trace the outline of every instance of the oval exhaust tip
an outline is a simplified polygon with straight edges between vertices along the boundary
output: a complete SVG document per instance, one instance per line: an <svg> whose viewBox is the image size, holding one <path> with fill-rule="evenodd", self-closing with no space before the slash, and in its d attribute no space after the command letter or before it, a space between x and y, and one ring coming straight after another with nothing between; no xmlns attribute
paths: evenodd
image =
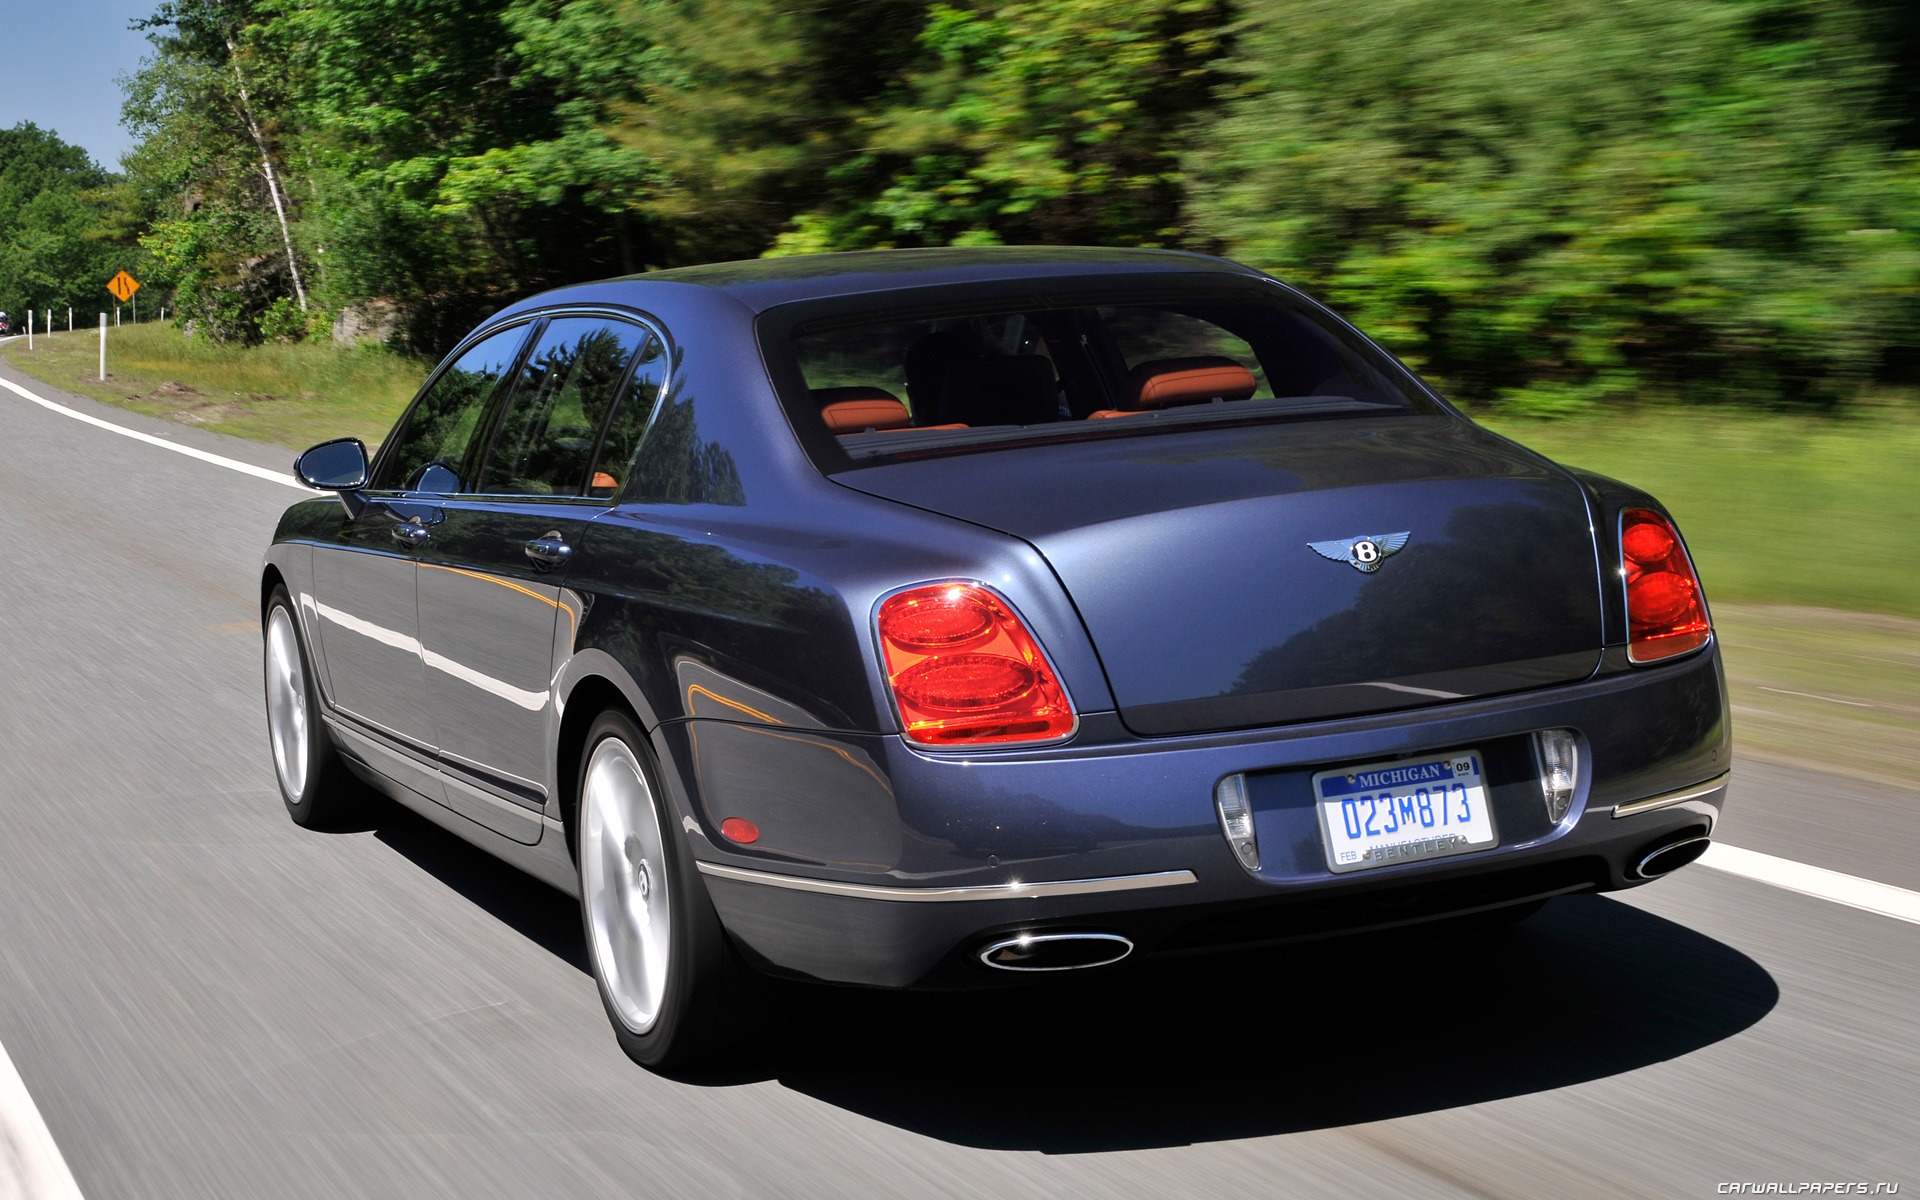
<svg viewBox="0 0 1920 1200"><path fill-rule="evenodd" d="M1659 878L1697 860L1709 848L1710 840L1707 836L1692 836L1658 847L1643 857L1634 869L1634 874L1641 879Z"/></svg>
<svg viewBox="0 0 1920 1200"><path fill-rule="evenodd" d="M979 960L989 967L1000 970L1033 972L1074 970L1109 965L1121 961L1131 953L1134 944L1124 936L1106 933L1052 933L1021 935L1000 939L988 945L979 952Z"/></svg>

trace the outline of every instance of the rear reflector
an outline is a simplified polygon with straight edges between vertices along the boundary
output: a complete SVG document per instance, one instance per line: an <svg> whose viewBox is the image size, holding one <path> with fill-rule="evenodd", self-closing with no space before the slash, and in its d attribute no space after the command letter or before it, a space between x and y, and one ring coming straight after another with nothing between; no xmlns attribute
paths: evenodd
<svg viewBox="0 0 1920 1200"><path fill-rule="evenodd" d="M734 842L742 844L751 844L757 841L760 835L759 829L753 822L737 817L730 817L721 822L720 831L723 836Z"/></svg>
<svg viewBox="0 0 1920 1200"><path fill-rule="evenodd" d="M1072 734L1077 719L1060 681L1033 637L1007 603L985 586L974 583L940 583L909 589L886 598L875 615L886 676L908 740L929 747L955 747L1056 740Z"/></svg>
<svg viewBox="0 0 1920 1200"><path fill-rule="evenodd" d="M1622 513L1621 552L1629 621L1629 660L1637 664L1663 660L1700 648L1712 634L1698 577L1671 521L1656 511L1637 509Z"/></svg>

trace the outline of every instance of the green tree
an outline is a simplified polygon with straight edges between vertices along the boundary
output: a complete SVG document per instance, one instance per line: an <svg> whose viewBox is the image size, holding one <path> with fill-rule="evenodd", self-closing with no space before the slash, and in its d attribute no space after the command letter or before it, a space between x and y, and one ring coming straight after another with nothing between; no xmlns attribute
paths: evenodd
<svg viewBox="0 0 1920 1200"><path fill-rule="evenodd" d="M1226 7L1216 0L1012 0L972 6L933 3L917 39L923 56L892 90L887 105L858 120L858 152L830 173L838 187L831 204L800 212L779 248L791 252L871 246L997 243L1178 244L1181 240L1179 146L1186 125L1209 103Z"/></svg>
<svg viewBox="0 0 1920 1200"><path fill-rule="evenodd" d="M601 125L608 106L633 93L644 70L647 42L603 0L262 0L271 17L261 36L286 57L307 137L320 166L317 240L325 244L332 292L343 299L391 297L409 313L411 339L421 348L438 348L487 309L528 290L638 267L649 260L644 232L627 219L633 193L648 177L647 164L614 142Z"/></svg>
<svg viewBox="0 0 1920 1200"><path fill-rule="evenodd" d="M1249 0L1240 33L1237 81L1221 118L1200 131L1187 164L1199 181L1190 211L1195 231L1228 251L1312 286L1468 400L1500 400L1541 411L1654 394L1688 400L1835 401L1894 368L1895 347L1915 345L1920 278L1920 176L1914 156L1894 151L1894 124L1884 108L1889 69L1861 8L1834 0L1621 3L1617 0L1464 0L1441 7L1413 1Z"/></svg>
<svg viewBox="0 0 1920 1200"><path fill-rule="evenodd" d="M105 281L128 263L126 245L114 243L104 221L111 178L89 159L88 154L29 122L0 131L0 310L23 322L28 308L64 310L70 306L90 314L106 301Z"/></svg>
<svg viewBox="0 0 1920 1200"><path fill-rule="evenodd" d="M653 46L638 96L615 107L609 130L655 169L648 188L633 197L635 209L657 230L670 264L750 257L763 253L795 216L840 193L835 172L858 149L858 125L922 54L913 39L924 18L923 0L623 0L622 19L647 32Z"/></svg>
<svg viewBox="0 0 1920 1200"><path fill-rule="evenodd" d="M310 307L308 283L312 257L301 237L302 199L312 191L290 180L289 160L300 135L286 88L286 65L260 37L262 12L251 0L172 0L136 26L148 31L156 52L140 72L127 80L123 119L140 141L127 160L131 207L145 212L149 226L141 240L156 278L174 288L180 317L216 338L254 341L277 303L286 299L303 311Z"/></svg>

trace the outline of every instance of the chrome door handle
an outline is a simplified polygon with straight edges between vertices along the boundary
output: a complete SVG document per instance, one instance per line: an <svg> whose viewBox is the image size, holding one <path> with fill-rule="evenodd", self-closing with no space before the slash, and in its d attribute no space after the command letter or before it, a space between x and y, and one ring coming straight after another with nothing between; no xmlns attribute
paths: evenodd
<svg viewBox="0 0 1920 1200"><path fill-rule="evenodd" d="M432 535L430 529L423 525L406 522L392 525L392 536L398 541L410 546L418 546L428 541Z"/></svg>
<svg viewBox="0 0 1920 1200"><path fill-rule="evenodd" d="M557 531L529 541L525 546L525 554L537 569L545 571L564 564L570 556L571 548Z"/></svg>

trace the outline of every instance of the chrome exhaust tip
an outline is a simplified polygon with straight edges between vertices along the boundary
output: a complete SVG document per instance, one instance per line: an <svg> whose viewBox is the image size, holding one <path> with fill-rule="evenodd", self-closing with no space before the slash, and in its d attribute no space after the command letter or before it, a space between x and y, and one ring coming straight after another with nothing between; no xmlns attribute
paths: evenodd
<svg viewBox="0 0 1920 1200"><path fill-rule="evenodd" d="M1636 878L1649 880L1664 876L1700 858L1711 844L1707 836L1695 835L1658 846L1643 856L1630 873Z"/></svg>
<svg viewBox="0 0 1920 1200"><path fill-rule="evenodd" d="M1049 933L1019 935L1003 938L990 943L979 952L978 957L984 965L998 970L1028 972L1063 971L1111 965L1127 957L1133 950L1133 943L1124 936L1106 933Z"/></svg>

